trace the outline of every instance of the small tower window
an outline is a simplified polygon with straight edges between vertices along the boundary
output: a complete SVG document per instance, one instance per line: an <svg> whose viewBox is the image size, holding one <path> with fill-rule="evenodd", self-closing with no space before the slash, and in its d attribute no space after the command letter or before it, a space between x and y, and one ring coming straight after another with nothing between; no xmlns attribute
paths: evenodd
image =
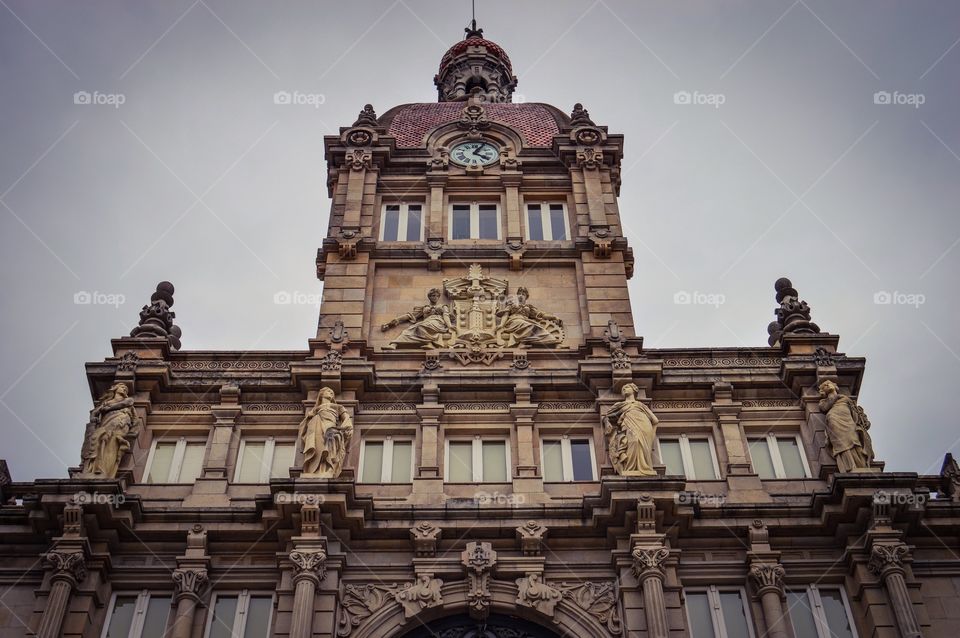
<svg viewBox="0 0 960 638"><path fill-rule="evenodd" d="M467 240L472 239L495 240L500 239L500 228L499 205L490 203L474 203L467 204L452 204L450 215L450 240Z"/></svg>
<svg viewBox="0 0 960 638"><path fill-rule="evenodd" d="M569 234L565 204L543 202L538 204L527 204L527 235L529 240L537 241L542 240L569 240Z"/></svg>
<svg viewBox="0 0 960 638"><path fill-rule="evenodd" d="M423 227L422 218L423 205L419 203L402 203L384 203L381 217L380 234L381 241L400 241L417 242L422 241L422 231Z"/></svg>

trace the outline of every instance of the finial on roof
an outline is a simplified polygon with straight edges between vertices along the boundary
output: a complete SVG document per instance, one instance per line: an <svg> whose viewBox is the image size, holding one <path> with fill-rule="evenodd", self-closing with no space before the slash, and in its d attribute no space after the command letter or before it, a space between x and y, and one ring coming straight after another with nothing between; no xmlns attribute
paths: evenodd
<svg viewBox="0 0 960 638"><path fill-rule="evenodd" d="M575 128L581 126L595 126L594 122L590 119L589 112L585 109L581 103L576 103L574 106L570 116L571 118L571 126Z"/></svg>
<svg viewBox="0 0 960 638"><path fill-rule="evenodd" d="M776 309L775 314L777 319L768 325L768 342L770 346L777 346L781 341L783 335L792 333L805 334L815 334L820 333L820 328L811 321L811 313L809 305L799 298L799 294L790 280L784 277L779 279L775 283L776 299L780 306Z"/></svg>
<svg viewBox="0 0 960 638"><path fill-rule="evenodd" d="M469 27L465 28L465 39L473 37L483 38L483 28L477 28L476 18L472 19Z"/></svg>
<svg viewBox="0 0 960 638"><path fill-rule="evenodd" d="M366 104L359 114L359 116L352 126L360 126L377 127L378 125L377 117L374 109L371 104Z"/></svg>

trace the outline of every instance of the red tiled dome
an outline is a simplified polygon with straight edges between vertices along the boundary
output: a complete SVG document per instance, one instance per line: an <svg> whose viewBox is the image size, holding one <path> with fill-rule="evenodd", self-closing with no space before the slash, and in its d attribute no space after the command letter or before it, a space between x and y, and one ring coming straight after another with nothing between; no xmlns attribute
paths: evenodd
<svg viewBox="0 0 960 638"><path fill-rule="evenodd" d="M493 42L478 36L471 36L454 44L442 57L439 68L439 72L442 73L445 67L457 56L465 52L468 47L473 46L483 46L502 61L512 76L512 65L508 56L502 47Z"/></svg>
<svg viewBox="0 0 960 638"><path fill-rule="evenodd" d="M381 125L386 126L388 134L395 137L399 148L414 148L423 146L426 138L430 131L444 124L459 121L465 102L442 102L438 103L418 103L402 105L388 111L380 120ZM501 123L514 129L520 134L526 145L533 147L550 147L554 136L560 133L558 118L566 117L554 108L540 103L492 103L483 105L488 120Z"/></svg>

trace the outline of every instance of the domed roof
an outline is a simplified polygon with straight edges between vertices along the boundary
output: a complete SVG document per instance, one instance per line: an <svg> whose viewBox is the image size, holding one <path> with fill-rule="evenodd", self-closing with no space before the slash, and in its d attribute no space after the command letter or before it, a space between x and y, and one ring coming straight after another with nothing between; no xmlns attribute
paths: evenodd
<svg viewBox="0 0 960 638"><path fill-rule="evenodd" d="M512 74L512 64L504 49L497 44L478 35L470 35L466 38L456 43L448 49L441 59L439 71L442 75L443 70L458 56L465 52L469 46L483 46L492 54L498 58ZM482 33L482 29L478 32Z"/></svg>

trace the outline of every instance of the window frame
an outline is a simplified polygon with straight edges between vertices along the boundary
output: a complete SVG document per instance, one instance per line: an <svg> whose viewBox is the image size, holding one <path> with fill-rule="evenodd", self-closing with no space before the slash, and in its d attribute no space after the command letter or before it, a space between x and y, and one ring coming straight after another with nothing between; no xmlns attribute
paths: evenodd
<svg viewBox="0 0 960 638"><path fill-rule="evenodd" d="M233 638L244 638L247 629L245 620L249 609L249 602L252 597L269 597L271 601L271 612L267 624L267 636L272 636L274 613L276 602L274 592L244 589L237 591L214 592L211 597L210 602L206 607L207 611L204 626L203 638L209 638L215 614L215 605L219 597L238 597L237 606L234 616L232 631ZM237 631L238 620L244 620L241 632Z"/></svg>
<svg viewBox="0 0 960 638"><path fill-rule="evenodd" d="M405 436L391 436L362 439L357 474L357 483L365 485L376 485L380 484L401 485L412 483L416 464L415 453L416 449L414 437ZM391 480L394 460L393 455L393 442L407 442L411 443L410 466L410 481L404 482L395 482ZM377 482L366 482L362 480L366 459L366 446L368 442L373 443L382 443L384 462L381 472L381 480Z"/></svg>
<svg viewBox="0 0 960 638"><path fill-rule="evenodd" d="M543 450L546 443L560 442L561 446L561 472L564 478L560 481L548 481L544 478L545 482L554 483L558 482L567 483L579 483L594 482L598 480L598 472L594 440L589 436L571 436L565 433L559 437L548 435L542 437L540 443L541 476L545 476L545 468ZM572 443L573 439L578 441L585 440L589 443L592 478L585 480L574 480L573 474Z"/></svg>
<svg viewBox="0 0 960 638"><path fill-rule="evenodd" d="M720 592L739 592L740 600L743 607L749 638L756 638L754 627L754 620L749 599L743 586L733 585L708 585L710 586L683 587L684 599L684 611L688 635L692 626L689 614L689 608L686 601L686 593L706 593L710 610L710 615L714 633L714 638L727 638L727 630L722 613L719 596Z"/></svg>
<svg viewBox="0 0 960 638"><path fill-rule="evenodd" d="M273 436L269 436L264 438L258 437L241 437L236 459L233 481L234 484L268 484L271 479L275 459L274 457L276 445L294 445L294 454L296 454L296 442L292 440L278 440ZM240 477L242 467L243 457L247 442L254 443L264 442L264 457L270 459L270 465L265 467L261 461L260 479L255 483L247 483L241 482Z"/></svg>
<svg viewBox="0 0 960 638"><path fill-rule="evenodd" d="M472 461L473 483L512 483L511 446L511 441L509 437L483 437L479 435L471 436L458 436L446 437L444 443L444 483L451 483L449 478L450 460L450 442L472 441ZM505 482L495 481L488 481L483 478L482 449L483 442L503 442L505 451L505 469L506 478Z"/></svg>
<svg viewBox="0 0 960 638"><path fill-rule="evenodd" d="M100 634L101 638L106 638L110 629L110 623L118 597L131 597L136 596L136 600L134 612L127 638L141 638L143 630L150 598L155 593L146 588L135 591L116 591L112 593L106 612L105 620ZM156 595L170 598L172 603L174 597L173 592L156 591ZM166 619L165 630L170 626L170 617L175 609L171 606Z"/></svg>
<svg viewBox="0 0 960 638"><path fill-rule="evenodd" d="M401 201L384 201L381 205L380 225L378 237L379 241L401 242L408 243L424 242L424 232L425 221L424 216L426 207L424 202L420 201ZM399 206L399 214L397 232L397 239L388 240L384 238L385 232L385 218L388 206ZM418 239L413 241L406 240L409 220L408 212L411 205L420 206L420 226Z"/></svg>
<svg viewBox="0 0 960 638"><path fill-rule="evenodd" d="M528 241L567 241L571 239L571 235L567 204L565 201L558 201L543 200L539 201L526 201L524 204L524 218L525 236ZM562 207L562 213L565 235L565 239L557 239L553 237L553 229L550 220L550 205L558 205ZM536 240L531 238L529 219L530 217L530 207L538 206L540 210L541 226L544 235L542 239Z"/></svg>
<svg viewBox="0 0 960 638"><path fill-rule="evenodd" d="M472 241L502 241L502 208L500 202L486 201L470 201L470 202L460 201L450 201L448 208L448 230L447 235L449 241L461 242ZM479 238L479 207L482 205L491 205L495 207L496 217L496 226L497 236L494 238ZM454 208L457 206L470 206L470 238L453 239L453 228Z"/></svg>
<svg viewBox="0 0 960 638"><path fill-rule="evenodd" d="M853 638L859 638L854 616L844 587L840 585L819 585L814 583L805 586L801 589L786 587L787 591L797 593L802 591L806 593L810 604L810 609L814 619L814 623L820 638L832 638L834 635L829 627L823 609L819 590L824 589L839 591L850 629ZM793 621L788 607L786 616L791 625L791 632L795 633Z"/></svg>
<svg viewBox="0 0 960 638"><path fill-rule="evenodd" d="M176 445L166 480L153 482L149 480L157 446L162 443L166 444L172 441L168 438L153 438L143 472L143 483L156 485L169 484L185 485L193 483L202 476L206 453L201 460L200 473L189 481L171 480L173 476L179 477L186 451L188 445L206 446L206 441L202 442L198 439L192 439L186 436L179 436L176 441Z"/></svg>
<svg viewBox="0 0 960 638"><path fill-rule="evenodd" d="M750 458L751 468L755 473L756 471L750 450L750 440L765 440L774 471L774 478L761 478L761 480L773 480L786 479L791 480L810 479L812 475L806 455L806 451L799 433L768 432L761 436L747 434L747 453ZM776 439L781 438L792 438L796 439L805 476L799 477L787 477Z"/></svg>
<svg viewBox="0 0 960 638"><path fill-rule="evenodd" d="M723 480L720 468L715 444L713 438L710 434L696 435L689 435L685 433L658 435L656 438L658 458L661 464L664 464L661 452L661 440L679 441L681 456L685 478L692 481ZM709 446L715 477L701 478L695 476L694 464L689 442L691 439L698 440L706 440Z"/></svg>

